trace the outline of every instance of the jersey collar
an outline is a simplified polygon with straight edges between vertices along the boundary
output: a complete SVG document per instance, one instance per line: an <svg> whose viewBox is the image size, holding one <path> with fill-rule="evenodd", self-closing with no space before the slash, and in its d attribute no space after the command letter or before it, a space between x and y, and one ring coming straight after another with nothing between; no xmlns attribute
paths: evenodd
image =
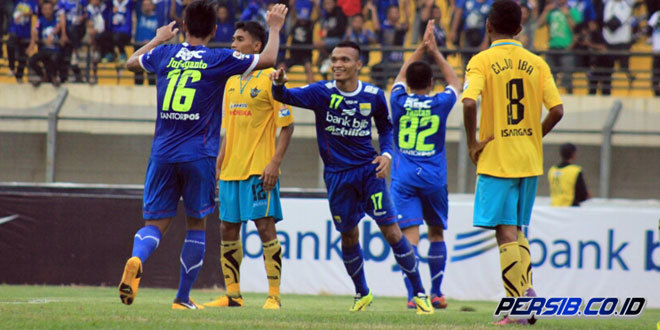
<svg viewBox="0 0 660 330"><path fill-rule="evenodd" d="M491 44L490 48L498 46L512 45L515 46L522 47L521 41L520 43L519 41L512 39L500 39L495 41Z"/></svg>
<svg viewBox="0 0 660 330"><path fill-rule="evenodd" d="M351 97L356 95L359 94L362 89L362 84L361 80L358 80L358 84L357 88L353 91L351 92L347 92L343 91L336 86L336 81L333 80L332 84L340 93L342 95L347 97Z"/></svg>

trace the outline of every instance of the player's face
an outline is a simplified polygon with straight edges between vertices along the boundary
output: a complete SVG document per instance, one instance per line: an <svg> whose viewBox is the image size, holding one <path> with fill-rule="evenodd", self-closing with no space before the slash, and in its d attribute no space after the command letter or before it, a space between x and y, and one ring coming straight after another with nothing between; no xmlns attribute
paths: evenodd
<svg viewBox="0 0 660 330"><path fill-rule="evenodd" d="M53 17L53 10L54 12L53 5L50 3L46 3L44 4L43 4L41 9L43 14L45 18L50 19Z"/></svg>
<svg viewBox="0 0 660 330"><path fill-rule="evenodd" d="M252 37L247 31L237 28L232 38L231 48L240 52L244 54L258 54L261 46L261 41L255 41Z"/></svg>
<svg viewBox="0 0 660 330"><path fill-rule="evenodd" d="M331 58L331 69L335 80L340 81L357 78L358 72L362 65L360 60L358 51L356 49L349 47L337 47L332 51Z"/></svg>

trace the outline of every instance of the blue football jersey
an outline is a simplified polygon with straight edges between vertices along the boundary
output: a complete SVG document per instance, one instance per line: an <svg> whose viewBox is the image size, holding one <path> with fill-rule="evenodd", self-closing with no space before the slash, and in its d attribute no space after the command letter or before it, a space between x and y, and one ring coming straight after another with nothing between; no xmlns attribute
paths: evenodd
<svg viewBox="0 0 660 330"><path fill-rule="evenodd" d="M337 88L334 81L321 81L299 88L288 89L283 85L277 86L273 85L273 98L283 103L313 110L315 114L317 139L320 154L324 162L326 171L334 172L341 171L361 166L373 161L377 154L372 144L371 129L371 119L374 119L379 136L380 152L392 154L392 126L383 90L372 85L359 81L357 89L350 93L343 92Z"/></svg>
<svg viewBox="0 0 660 330"><path fill-rule="evenodd" d="M449 85L444 91L433 96L424 95L408 94L404 83L397 83L392 88L390 102L394 126L395 152L393 162L392 179L418 186L436 185L446 184L447 171L445 146L446 120L457 99L457 92Z"/></svg>
<svg viewBox="0 0 660 330"><path fill-rule="evenodd" d="M182 162L217 156L222 116L223 93L227 79L233 75L250 72L258 62L258 55L246 55L227 49L211 49L204 46L194 46L185 43L160 45L139 58L140 64L145 71L157 74L157 108L158 114L151 154L151 158L163 162Z"/></svg>

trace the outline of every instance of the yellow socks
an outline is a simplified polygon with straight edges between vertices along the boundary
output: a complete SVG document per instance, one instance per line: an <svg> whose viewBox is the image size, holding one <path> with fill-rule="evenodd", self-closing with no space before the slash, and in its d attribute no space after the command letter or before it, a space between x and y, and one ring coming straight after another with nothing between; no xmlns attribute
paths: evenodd
<svg viewBox="0 0 660 330"><path fill-rule="evenodd" d="M225 283L226 291L228 296L236 297L240 296L240 267L243 256L242 244L240 240L235 241L223 241L221 244L221 265Z"/></svg>
<svg viewBox="0 0 660 330"><path fill-rule="evenodd" d="M277 238L271 241L263 243L263 253L266 272L269 285L269 296L279 297L280 291L281 265L281 256L282 252L279 240Z"/></svg>
<svg viewBox="0 0 660 330"><path fill-rule="evenodd" d="M505 290L508 297L520 297L523 293L523 288L522 277L523 271L519 246L517 241L508 243L499 246L500 256L500 261L502 273L502 278Z"/></svg>
<svg viewBox="0 0 660 330"><path fill-rule="evenodd" d="M523 288L521 293L524 293L527 289L532 288L532 280L531 276L532 274L531 257L529 243L522 231L518 231L518 235L517 240L519 247L520 258L521 260L522 274Z"/></svg>

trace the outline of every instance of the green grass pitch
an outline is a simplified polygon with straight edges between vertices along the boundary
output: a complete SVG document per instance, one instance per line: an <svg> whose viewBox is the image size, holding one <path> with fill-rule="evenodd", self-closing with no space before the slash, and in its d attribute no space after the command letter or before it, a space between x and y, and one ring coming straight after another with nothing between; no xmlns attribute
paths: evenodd
<svg viewBox="0 0 660 330"><path fill-rule="evenodd" d="M63 329L80 328L131 328L168 329L172 328L261 329L303 328L308 329L361 329L365 328L400 329L458 328L473 329L498 328L490 324L496 302L449 300L449 308L430 315L417 316L413 310L406 309L404 298L376 297L369 311L357 313L348 313L353 298L348 296L308 295L282 295L283 309L278 311L265 311L260 308L265 300L266 294L244 294L246 306L242 308L171 311L171 303L176 290L141 288L133 306L122 305L115 287L35 286L0 285L0 329L36 328L40 329L51 328ZM547 329L601 328L656 329L656 324L660 319L660 309L646 309L640 318L631 320L611 319L585 319L541 320L533 327ZM223 293L218 290L193 290L192 295L197 302L204 303Z"/></svg>

